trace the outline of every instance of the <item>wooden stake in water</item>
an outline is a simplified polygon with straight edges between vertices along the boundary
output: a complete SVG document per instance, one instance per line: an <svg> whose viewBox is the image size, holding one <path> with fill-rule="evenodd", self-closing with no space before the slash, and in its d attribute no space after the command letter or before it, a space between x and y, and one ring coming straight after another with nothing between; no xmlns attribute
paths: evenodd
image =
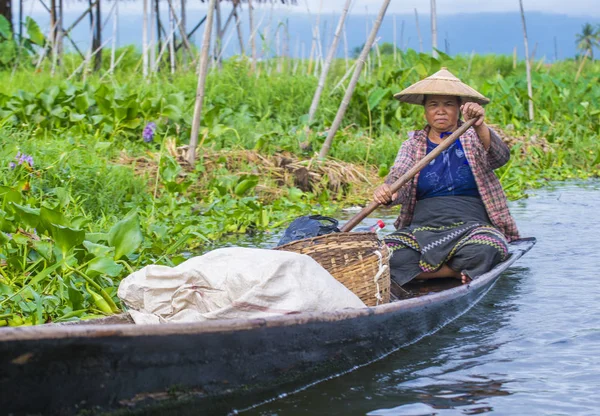
<svg viewBox="0 0 600 416"><path fill-rule="evenodd" d="M237 9L238 5L234 3L233 8L233 13L234 15L237 34L240 47L240 54L244 56L245 56L245 51L243 37L241 27L241 20L238 13Z"/></svg>
<svg viewBox="0 0 600 416"><path fill-rule="evenodd" d="M169 1L169 14L168 18L169 26L169 30L171 34L167 41L169 46L169 55L171 75L175 73L175 58L174 37L175 25L173 17L175 13L172 7L170 0Z"/></svg>
<svg viewBox="0 0 600 416"><path fill-rule="evenodd" d="M423 42L420 29L418 15L418 14L416 7L414 10L415 14L416 24L416 28L419 41L419 52L422 53L423 51Z"/></svg>
<svg viewBox="0 0 600 416"><path fill-rule="evenodd" d="M217 0L210 0L207 13L207 17L199 63L198 74L198 83L195 101L191 131L190 144L187 159L190 164L194 165L196 157L196 147L198 143L199 128L205 91L205 84L208 67L209 53L211 34L213 27L213 20L215 5Z"/></svg>
<svg viewBox="0 0 600 416"><path fill-rule="evenodd" d="M391 0L384 0L374 25L360 55L357 60L355 69L353 75L329 132L319 154L319 158L324 159L327 155L331 147L334 138L340 126L348 106L361 74L364 65L369 54Z"/></svg>
<svg viewBox="0 0 600 416"><path fill-rule="evenodd" d="M118 9L119 1L116 1L113 11L112 45L111 50L111 60L109 72L112 74L114 70L115 64L115 57L117 40L118 26Z"/></svg>
<svg viewBox="0 0 600 416"><path fill-rule="evenodd" d="M327 76L337 50L342 29L344 26L346 17L352 0L346 0L345 4L336 29L324 66L319 79L318 85L313 98L309 112L308 123L310 124L313 120L319 104L320 98L326 83Z"/></svg>
<svg viewBox="0 0 600 416"><path fill-rule="evenodd" d="M432 55L434 58L438 58L438 54L437 50L438 46L437 39L437 23L436 4L436 0L431 0L431 22L432 44Z"/></svg>
<svg viewBox="0 0 600 416"><path fill-rule="evenodd" d="M250 43L251 49L251 56L252 54L251 63L251 69L254 73L256 70L257 53L256 49L255 32L253 18L253 13L252 0L248 0L249 18Z"/></svg>
<svg viewBox="0 0 600 416"><path fill-rule="evenodd" d="M526 24L523 5L523 1L519 0L523 31L524 38L525 56L526 67L527 77L527 83L529 102L529 118L532 122L534 119L534 106L532 98L533 94L532 91L531 68L531 63L529 59L529 51Z"/></svg>
<svg viewBox="0 0 600 416"><path fill-rule="evenodd" d="M393 18L393 59L394 65L397 61L397 39L396 20L396 16L394 13Z"/></svg>
<svg viewBox="0 0 600 416"><path fill-rule="evenodd" d="M145 79L148 75L148 0L142 0L143 6L143 17L142 40L142 47L143 75Z"/></svg>

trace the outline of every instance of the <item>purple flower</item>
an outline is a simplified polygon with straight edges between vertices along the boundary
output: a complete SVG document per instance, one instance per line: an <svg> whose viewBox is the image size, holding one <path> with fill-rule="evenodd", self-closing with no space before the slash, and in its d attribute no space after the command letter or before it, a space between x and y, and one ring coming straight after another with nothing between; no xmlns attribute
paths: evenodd
<svg viewBox="0 0 600 416"><path fill-rule="evenodd" d="M153 141L154 134L157 127L155 123L153 122L149 122L145 127L142 135L144 142L149 143Z"/></svg>
<svg viewBox="0 0 600 416"><path fill-rule="evenodd" d="M23 165L25 163L29 165L31 167L33 167L34 162L32 156L24 153L18 152L16 156L15 155L15 159L19 165ZM12 161L9 165L11 169L14 169L17 165L13 162Z"/></svg>
<svg viewBox="0 0 600 416"><path fill-rule="evenodd" d="M10 169L13 170L16 168L16 164L14 162L10 162L9 165Z"/></svg>

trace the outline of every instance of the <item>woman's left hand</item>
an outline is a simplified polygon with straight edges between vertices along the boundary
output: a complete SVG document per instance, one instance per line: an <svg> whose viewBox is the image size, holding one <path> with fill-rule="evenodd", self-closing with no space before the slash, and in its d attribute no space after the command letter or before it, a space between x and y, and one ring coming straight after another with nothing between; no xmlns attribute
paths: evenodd
<svg viewBox="0 0 600 416"><path fill-rule="evenodd" d="M485 109L480 105L474 102L468 102L459 107L466 121L476 118L477 120L474 125L478 127L479 126L483 125L485 116Z"/></svg>

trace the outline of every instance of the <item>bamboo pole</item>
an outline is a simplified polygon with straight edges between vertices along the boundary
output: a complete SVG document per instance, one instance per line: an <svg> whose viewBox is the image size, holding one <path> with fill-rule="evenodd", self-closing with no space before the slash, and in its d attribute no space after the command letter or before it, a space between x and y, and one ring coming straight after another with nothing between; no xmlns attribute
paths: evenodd
<svg viewBox="0 0 600 416"><path fill-rule="evenodd" d="M83 75L82 77L84 83L87 77L88 71L88 64L92 57L92 53L94 48L95 28L95 24L97 15L92 15L90 30L90 45L86 54L86 57L80 66L83 67ZM71 76L73 76L79 71L78 67Z"/></svg>
<svg viewBox="0 0 600 416"><path fill-rule="evenodd" d="M198 71L199 72L197 89L194 108L189 149L187 156L188 162L193 165L195 164L196 154L196 147L198 143L199 128L205 91L205 84L208 67L208 57L210 45L210 41L213 23L213 17L215 8L216 0L210 0L207 13L207 18L204 35Z"/></svg>
<svg viewBox="0 0 600 416"><path fill-rule="evenodd" d="M186 22L187 24L186 0L180 0L180 18L179 22L180 32L182 40L182 44L189 46L189 41L187 35ZM192 51L188 49L187 53L182 53L182 64L185 69L187 66L187 55L189 54L191 60L192 56Z"/></svg>
<svg viewBox="0 0 600 416"><path fill-rule="evenodd" d="M250 43L251 49L251 56L252 54L251 63L251 68L252 72L256 72L257 55L256 46L255 36L255 32L253 24L253 13L252 0L248 0L249 18Z"/></svg>
<svg viewBox="0 0 600 416"><path fill-rule="evenodd" d="M149 1L150 7L149 27L148 32L148 50L147 50L149 66L151 72L154 72L158 66L156 65L157 55L156 37L158 36L157 30L155 35L156 16L155 15L156 13L154 5L155 0L142 0L145 1Z"/></svg>
<svg viewBox="0 0 600 416"><path fill-rule="evenodd" d="M148 0L142 0L143 6L143 17L142 40L142 49L143 71L143 76L145 79L148 75L148 25Z"/></svg>
<svg viewBox="0 0 600 416"><path fill-rule="evenodd" d="M173 29L176 24L178 30L179 30L182 37L182 42L186 50L191 54L191 46L188 41L185 30L185 27L182 21L178 17L176 13L174 4L173 4L172 0L168 0L168 4L170 11L170 15L174 23L172 29ZM174 35L173 37L173 43L174 41Z"/></svg>
<svg viewBox="0 0 600 416"><path fill-rule="evenodd" d="M533 51L532 51L530 59L530 65L531 63L532 67L535 62L535 58L537 51L538 46L538 42L537 41L534 45Z"/></svg>
<svg viewBox="0 0 600 416"><path fill-rule="evenodd" d="M438 48L437 37L437 23L436 4L436 0L430 0L431 8L431 21L432 43L432 58L438 58L438 54L436 49Z"/></svg>
<svg viewBox="0 0 600 416"><path fill-rule="evenodd" d="M59 22L57 17L56 10L56 0L50 0L50 24L51 28L53 28L50 34L50 42L52 50L51 49L52 54L51 69L51 76L54 76L55 69L57 58L57 30Z"/></svg>
<svg viewBox="0 0 600 416"><path fill-rule="evenodd" d="M393 17L393 59L394 65L397 61L397 37L396 18L396 14L394 14Z"/></svg>
<svg viewBox="0 0 600 416"><path fill-rule="evenodd" d="M340 17L338 23L324 66L320 76L317 88L313 97L309 112L308 121L308 125L312 122L316 113L329 71L339 44L340 34L344 25L352 0L346 0Z"/></svg>
<svg viewBox="0 0 600 416"><path fill-rule="evenodd" d="M414 12L415 12L416 26L419 42L419 52L422 53L423 51L423 41L420 29L418 15L417 9L415 7Z"/></svg>
<svg viewBox="0 0 600 416"><path fill-rule="evenodd" d="M332 125L328 132L328 135L323 145L319 154L319 159L324 159L327 155L331 147L333 140L339 128L359 79L367 57L374 42L389 4L391 0L384 0L376 20L369 36L357 61L355 70L345 94Z"/></svg>
<svg viewBox="0 0 600 416"><path fill-rule="evenodd" d="M222 26L221 15L220 0L215 3L215 24L216 22L215 30L216 36L214 45L213 60L213 65L217 64L216 65L219 70L222 68L219 58L222 45Z"/></svg>
<svg viewBox="0 0 600 416"><path fill-rule="evenodd" d="M85 83L86 75L88 71L87 67L91 58L101 52L104 47L105 46L109 43L111 39L108 39L96 49L92 52L90 47L90 52L86 58L75 70L67 79L68 80L69 80L75 75L83 68L83 80Z"/></svg>
<svg viewBox="0 0 600 416"><path fill-rule="evenodd" d="M166 36L166 40L163 44L160 51L159 51L156 63L158 66L158 64L161 60L165 52L168 48L170 43L171 38L173 38L176 29L172 27L172 31ZM153 68L153 72L156 72L157 68Z"/></svg>
<svg viewBox="0 0 600 416"><path fill-rule="evenodd" d="M95 23L96 27L95 36L95 43L99 49L94 55L94 71L100 71L102 64L102 50L103 46L102 41L102 20L101 5L101 1L96 2L96 18Z"/></svg>
<svg viewBox="0 0 600 416"><path fill-rule="evenodd" d="M161 67L161 60L156 57L157 52L163 49L163 45L168 45L168 36L167 31L164 27L162 23L161 17L160 4L159 0L154 0L153 9L153 16L152 23L155 27L156 31L156 36L152 37L151 46L151 58L154 64L155 71L159 71Z"/></svg>
<svg viewBox="0 0 600 416"><path fill-rule="evenodd" d="M406 48L403 47L404 43L404 34L405 24L405 20L402 20L401 26L400 43L400 47L402 51Z"/></svg>
<svg viewBox="0 0 600 416"><path fill-rule="evenodd" d="M233 9L237 34L240 47L240 51L241 55L245 56L245 51L243 37L241 26L241 20L237 12L237 4L234 4Z"/></svg>
<svg viewBox="0 0 600 416"><path fill-rule="evenodd" d="M175 15L175 11L173 10L171 0L168 1L169 14L168 18L170 35L167 41L169 46L169 55L171 75L175 73L175 56L174 41L175 23L173 17Z"/></svg>
<svg viewBox="0 0 600 416"><path fill-rule="evenodd" d="M527 33L526 24L523 5L523 1L519 0L524 39L525 55L526 68L527 78L527 85L529 101L529 117L532 122L534 119L534 106L532 98L533 94L532 90L531 69L531 63L529 59L529 51Z"/></svg>
<svg viewBox="0 0 600 416"><path fill-rule="evenodd" d="M58 19L59 23L57 27L57 49L58 63L57 61L58 67L62 65L63 54L64 50L64 32L63 28L64 18L64 0L59 0L58 2L59 10L58 15Z"/></svg>
<svg viewBox="0 0 600 416"><path fill-rule="evenodd" d="M517 67L517 46L515 46L513 50L513 69L514 71Z"/></svg>
<svg viewBox="0 0 600 416"><path fill-rule="evenodd" d="M347 36L346 25L344 25L343 33L344 49L345 67L347 71L349 67L349 56L348 45Z"/></svg>
<svg viewBox="0 0 600 416"><path fill-rule="evenodd" d="M114 9L113 14L112 43L111 52L111 57L109 73L113 73L115 65L115 58L117 39L118 28L118 24L119 8L118 10L119 1L115 1Z"/></svg>

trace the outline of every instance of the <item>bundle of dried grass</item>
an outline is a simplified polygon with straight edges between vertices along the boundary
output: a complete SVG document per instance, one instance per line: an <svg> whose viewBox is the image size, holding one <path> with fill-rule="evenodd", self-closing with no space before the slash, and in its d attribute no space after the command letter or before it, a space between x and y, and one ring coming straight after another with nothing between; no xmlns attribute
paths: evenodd
<svg viewBox="0 0 600 416"><path fill-rule="evenodd" d="M341 199L351 192L354 200L370 199L373 186L381 181L374 167L366 167L332 159L321 161L316 157L302 160L288 152L282 152L271 155L265 155L253 150L226 150L218 151L204 149L198 157L198 163L202 164L206 173L201 180L190 187L191 192L201 194L211 191L205 186L224 169L238 175L257 175L260 179L256 189L261 199L268 201L280 197L288 187L296 187L305 192L320 193L327 190L332 198ZM145 156L135 157L122 153L117 163L132 166L137 175L148 175L151 179L156 176L160 157L159 153L149 153ZM176 146L175 140L166 140L165 149L183 168L180 176L182 181L193 170L187 159L188 146Z"/></svg>

